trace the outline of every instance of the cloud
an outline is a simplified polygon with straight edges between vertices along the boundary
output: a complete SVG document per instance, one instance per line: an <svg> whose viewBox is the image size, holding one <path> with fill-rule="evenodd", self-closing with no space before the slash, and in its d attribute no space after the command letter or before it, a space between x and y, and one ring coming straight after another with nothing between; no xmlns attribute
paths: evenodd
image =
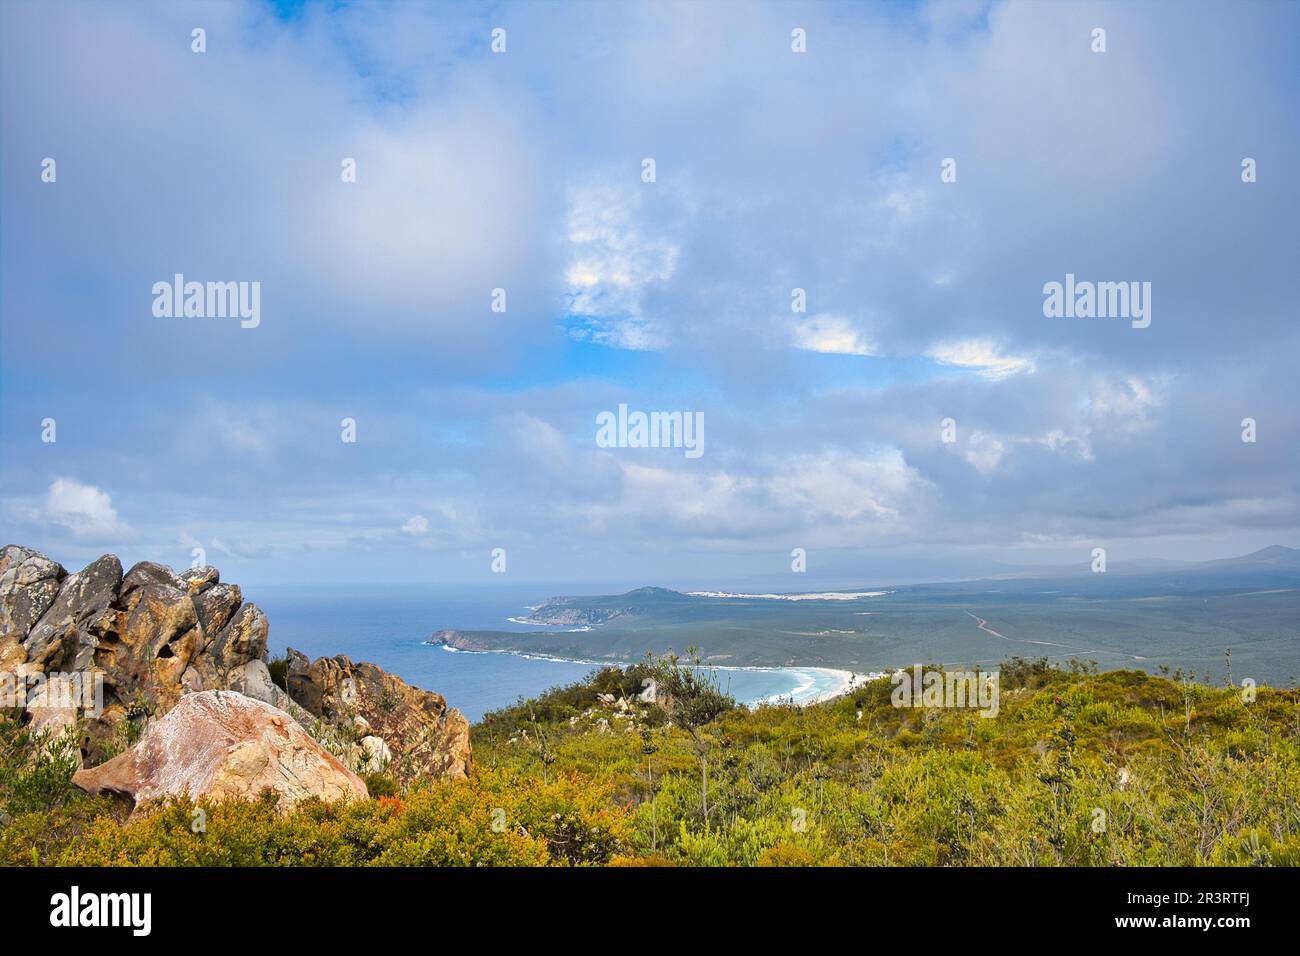
<svg viewBox="0 0 1300 956"><path fill-rule="evenodd" d="M879 541L890 535L900 541L917 523L924 522L934 504L932 486L896 449L880 448L853 455L840 450L777 456L742 467L740 462L708 464L696 469L678 461L670 465L620 449L614 453L623 478L602 501L587 501L576 508L580 526L597 527L608 536L638 541L639 546L718 549L752 546L783 554L791 547L844 547L869 534Z"/></svg>
<svg viewBox="0 0 1300 956"><path fill-rule="evenodd" d="M810 316L796 324L792 333L793 345L799 349L821 353L869 356L879 354L871 340L846 317L826 314Z"/></svg>
<svg viewBox="0 0 1300 956"><path fill-rule="evenodd" d="M1160 0L1110 11L1111 51L1090 53L1086 7L1024 3L807 6L808 55L791 55L784 8L716 3L502 4L512 35L509 55L491 56L482 12L448 6L309 4L284 21L262 1L205 7L211 52L189 53L190 11L167 4L0 4L0 166L20 171L36 157L58 157L58 185L20 174L1 180L0 518L17 540L90 551L82 528L125 526L93 489L48 508L51 475L80 475L150 507L129 510L139 558L189 559L175 529L194 530L232 572L465 579L487 541L511 548L511 573L528 574L527 547L555 580L641 568L650 579L786 555L795 541L866 553L886 540L935 552L1114 536L1180 536L1206 553L1228 553L1223 537L1300 533L1294 376L1300 190L1276 165L1298 151L1295 5L1253 5L1245 14L1205 3L1191 19ZM594 415L625 401L637 408L705 411L709 447L702 460L593 447ZM149 285L180 270L195 279L262 281L260 328L150 317ZM1041 286L1070 272L1087 279L1153 281L1153 325L1043 317ZM203 116L181 136L157 137L158 116ZM60 442L36 446L32 423L57 414ZM142 207L155 211L148 230L116 228ZM1260 181L1242 184L1238 162L1259 157ZM791 289L804 288L812 315L790 314ZM639 181L643 156L657 157L658 183ZM489 312L494 287L508 289L509 313ZM1244 416L1259 420L1259 442L1239 441ZM359 421L358 443L339 442L343 417ZM959 443L941 444L939 421L957 420ZM340 182L341 158L357 159L358 181ZM940 182L943 158L956 158L957 181ZM45 375L54 341L61 375Z"/></svg>
<svg viewBox="0 0 1300 956"><path fill-rule="evenodd" d="M979 471L987 474L996 470L1006 450L1006 446L1003 441L982 431L975 431L970 436L964 456L969 463Z"/></svg>
<svg viewBox="0 0 1300 956"><path fill-rule="evenodd" d="M968 339L941 343L931 347L925 354L938 363L976 372L985 378L996 379L1023 373L1031 373L1036 369L1033 359L1026 355L1007 355L998 344L988 340Z"/></svg>
<svg viewBox="0 0 1300 956"><path fill-rule="evenodd" d="M1131 432L1143 430L1151 426L1153 413L1164 403L1163 392L1170 386L1168 377L1151 378L1135 375L1120 377L1103 375L1096 378L1084 400L1084 405L1090 420L1100 425Z"/></svg>
<svg viewBox="0 0 1300 956"><path fill-rule="evenodd" d="M369 30L347 33L366 15L309 10L291 24L278 21L263 2L232 3L203 13L208 34L220 46L198 56L174 38L193 15L184 6L54 3L42 11L4 9L4 160L50 140L60 143L60 172L71 163L90 175L58 177L69 210L80 209L75 227L34 237L32 258L54 257L93 288L102 323L88 323L65 351L67 360L88 363L111 348L135 356L158 377L186 380L218 371L233 378L294 372L304 339L372 358L396 347L419 350L423 363L480 369L519 349L554 321L551 257L537 237L549 232L560 204L556 191L535 186L553 180L550 137L531 104L473 70L458 70L456 83L427 82L424 72L437 69L428 56L462 39L469 20L456 26L394 12L373 17ZM260 281L263 322L255 331L197 322L150 320L148 289L179 271L197 281ZM239 129L199 123L188 136L158 139L146 149L153 117L179 112L240 117ZM421 76L400 82L388 73L408 26L426 39L426 59L409 63ZM155 209L152 229L121 232L107 243L100 230L143 204ZM7 215L40 217L41 196L20 188L2 196ZM51 86L27 82L32 65L53 60L68 64ZM511 324L488 322L491 289L508 289ZM15 324L5 329L6 347L25 352L38 342ZM17 294L53 304L53 281L27 284ZM55 103L84 120L74 129L49 112ZM5 254L8 275L22 274L25 258ZM49 308L63 330L73 321L66 306ZM341 162L356 160L356 182L342 181ZM131 64L124 67L109 49L130 49Z"/></svg>
<svg viewBox="0 0 1300 956"><path fill-rule="evenodd" d="M883 449L866 455L854 455L838 452L799 456L769 480L772 499L778 505L795 513L810 514L820 521L829 523L856 522L860 525L892 525L907 515L907 520L916 520L920 515L916 509L915 494L929 483L909 464L898 449Z"/></svg>
<svg viewBox="0 0 1300 956"><path fill-rule="evenodd" d="M120 521L109 494L92 485L84 484L72 478L56 478L48 487L45 503L45 511L48 518L71 531L76 535L100 537L124 534L127 529Z"/></svg>
<svg viewBox="0 0 1300 956"><path fill-rule="evenodd" d="M428 519L422 515L416 515L412 516L405 521L401 528L402 532L409 535L423 535L429 532L430 526Z"/></svg>
<svg viewBox="0 0 1300 956"><path fill-rule="evenodd" d="M649 289L674 277L680 253L678 246L664 238L647 236L637 216L642 201L638 192L608 186L586 186L571 192L567 218L568 259L565 276L568 313L581 320L570 325L570 334L577 338L625 349L648 350L662 347L666 341L663 330L643 314L643 303Z"/></svg>

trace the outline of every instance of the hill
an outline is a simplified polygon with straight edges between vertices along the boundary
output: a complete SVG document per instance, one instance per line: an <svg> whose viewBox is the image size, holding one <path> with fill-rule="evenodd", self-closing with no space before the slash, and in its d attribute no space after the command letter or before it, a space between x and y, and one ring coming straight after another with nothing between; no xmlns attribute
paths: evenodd
<svg viewBox="0 0 1300 956"><path fill-rule="evenodd" d="M1138 666L1151 671L1189 667L1203 676L1218 669L1227 651L1256 681L1285 684L1300 675L1296 636L1300 627L1300 551L1277 546L1233 559L1096 574L1085 571L1005 579L936 583L813 594L728 595L720 592L686 594L661 588L643 588L620 595L553 598L534 611L530 620L544 627L534 632L441 631L431 640L466 650L514 651L581 660L626 662L694 645L712 663L748 666L824 666L872 673L927 661L954 663L994 662L1010 654L1043 654L1054 660L1094 659L1102 669Z"/></svg>

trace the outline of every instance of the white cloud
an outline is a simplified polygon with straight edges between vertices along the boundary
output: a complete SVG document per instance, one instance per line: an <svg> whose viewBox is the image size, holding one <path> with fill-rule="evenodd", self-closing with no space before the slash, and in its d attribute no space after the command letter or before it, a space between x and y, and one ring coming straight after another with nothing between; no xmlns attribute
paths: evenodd
<svg viewBox="0 0 1300 956"><path fill-rule="evenodd" d="M1089 418L1095 422L1105 423L1108 428L1131 432L1143 430L1151 424L1153 412L1163 404L1163 392L1169 381L1162 377L1144 378L1134 375L1122 378L1100 377L1095 380L1083 403Z"/></svg>
<svg viewBox="0 0 1300 956"><path fill-rule="evenodd" d="M427 533L430 529L430 524L427 518L422 515L416 514L407 519L401 528L402 532L412 535L422 535Z"/></svg>
<svg viewBox="0 0 1300 956"><path fill-rule="evenodd" d="M623 465L623 498L619 509L626 512L634 509L644 514L659 514L681 529L697 527L700 522L716 520L718 515L727 515L729 520L740 517L736 513L740 506L738 493L752 488L752 480L721 471L698 474L683 470L649 466L628 462Z"/></svg>
<svg viewBox="0 0 1300 956"><path fill-rule="evenodd" d="M823 314L811 316L797 324L792 333L793 343L796 348L822 353L869 356L878 354L873 342L846 317L832 314Z"/></svg>
<svg viewBox="0 0 1300 956"><path fill-rule="evenodd" d="M963 454L966 461L983 474L990 474L998 470L1009 449L1026 448L1034 446L1041 446L1057 454L1071 457L1078 461L1093 461L1093 452L1089 438L1090 430L1084 427L1076 433L1071 433L1061 428L1054 428L1041 435L998 435L983 431L972 432Z"/></svg>
<svg viewBox="0 0 1300 956"><path fill-rule="evenodd" d="M70 478L58 478L52 482L47 491L45 509L47 517L78 535L97 535L122 534L126 528L120 521L109 494L94 486L85 484Z"/></svg>
<svg viewBox="0 0 1300 956"><path fill-rule="evenodd" d="M838 451L795 457L785 470L769 479L769 488L776 503L793 514L816 516L819 520L835 522L848 521L870 524L896 522L908 509L909 501L915 491L926 483L924 478L906 462L901 452L895 449L887 449L871 455L864 456Z"/></svg>
<svg viewBox="0 0 1300 956"><path fill-rule="evenodd" d="M926 356L942 364L973 371L987 378L998 379L1021 373L1032 373L1036 368L1032 358L1026 355L1005 354L997 343L982 339L967 339L943 342L933 346L926 352Z"/></svg>
<svg viewBox="0 0 1300 956"><path fill-rule="evenodd" d="M724 469L702 472L624 462L620 498L601 506L618 514L631 527L644 527L649 521L685 539L720 541L753 540L782 540L789 531L796 528L802 544L846 543L862 533L900 530L923 510L931 485L896 449L883 449L863 455L837 450L783 457L772 471L755 475Z"/></svg>
<svg viewBox="0 0 1300 956"><path fill-rule="evenodd" d="M1082 461L1093 461L1093 453L1087 433L1080 435L1072 435L1061 429L1052 429L1037 441L1053 451L1062 453L1069 452Z"/></svg>
<svg viewBox="0 0 1300 956"><path fill-rule="evenodd" d="M977 431L971 434L964 456L969 463L982 473L990 473L996 470L1005 452L1006 447L1003 441L992 435L981 431Z"/></svg>
<svg viewBox="0 0 1300 956"><path fill-rule="evenodd" d="M571 247L565 275L569 313L587 320L570 330L574 337L625 349L648 350L664 346L664 333L642 314L642 301L648 287L668 281L676 271L681 249L665 239L644 236L637 222L638 196L610 187L589 187L574 191L570 197L565 234Z"/></svg>

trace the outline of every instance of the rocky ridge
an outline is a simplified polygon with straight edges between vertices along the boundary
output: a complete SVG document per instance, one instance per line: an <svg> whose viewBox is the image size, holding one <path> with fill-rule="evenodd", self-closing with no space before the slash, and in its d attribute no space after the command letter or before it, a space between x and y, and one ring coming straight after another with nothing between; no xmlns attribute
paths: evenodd
<svg viewBox="0 0 1300 956"><path fill-rule="evenodd" d="M177 572L157 563L141 562L124 571L116 555L104 555L74 574L33 549L11 545L0 549L0 675L48 681L27 708L32 720L50 733L74 732L80 756L87 767L118 756L138 739L144 745L152 728L187 698L212 691L233 691L284 714L328 749L348 772L385 771L402 778L466 778L471 762L468 721L438 694L415 688L375 666L339 657L311 660L290 649L283 688L273 680L268 663L268 620L255 604L245 602L239 585L222 582L216 568L204 566ZM68 673L103 680L103 708L97 713L63 705L52 692ZM211 720L216 712L208 707L188 722Z"/></svg>

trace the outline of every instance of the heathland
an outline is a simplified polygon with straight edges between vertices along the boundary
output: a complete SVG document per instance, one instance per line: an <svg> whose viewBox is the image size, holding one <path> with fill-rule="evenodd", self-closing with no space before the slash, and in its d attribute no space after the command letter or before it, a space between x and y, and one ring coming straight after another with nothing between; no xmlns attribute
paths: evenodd
<svg viewBox="0 0 1300 956"><path fill-rule="evenodd" d="M837 700L810 706L736 707L704 673L666 659L599 671L589 680L494 713L473 727L474 766L465 780L398 780L377 772L366 777L370 798L348 802L304 801L285 813L273 800L170 800L132 813L108 796L87 797L69 784L75 764L66 748L36 740L14 719L0 720L0 864L357 865L1268 865L1300 862L1300 701L1295 690L1205 686L1180 673L1169 676L1013 659L1001 666L1001 708L993 719L968 709L894 707L886 678ZM660 688L655 702L640 700L648 677Z"/></svg>

